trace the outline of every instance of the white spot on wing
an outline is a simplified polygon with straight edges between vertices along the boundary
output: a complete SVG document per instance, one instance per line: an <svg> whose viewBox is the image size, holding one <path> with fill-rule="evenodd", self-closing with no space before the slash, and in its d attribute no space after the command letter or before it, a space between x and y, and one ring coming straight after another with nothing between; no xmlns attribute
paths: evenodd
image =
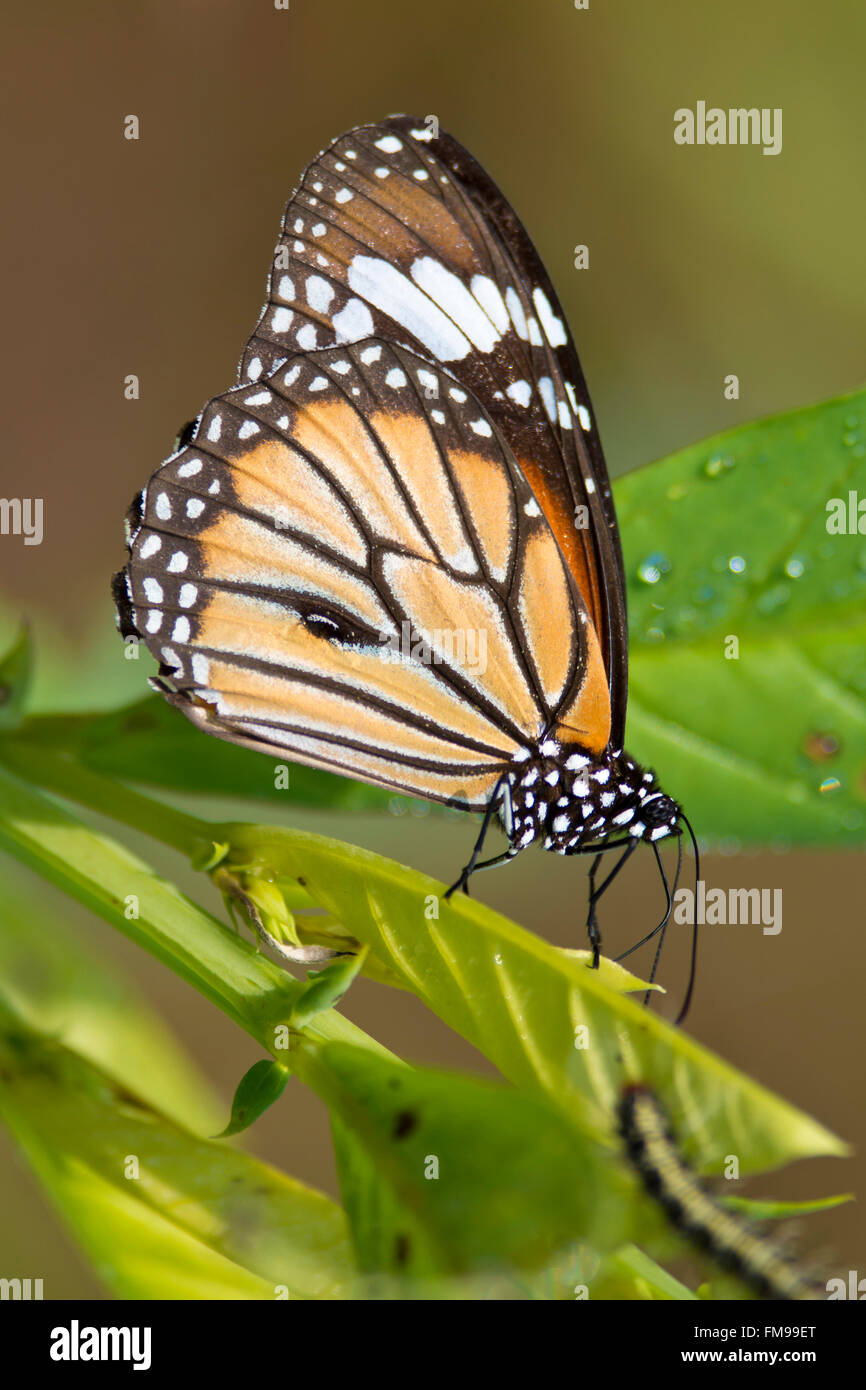
<svg viewBox="0 0 866 1390"><path fill-rule="evenodd" d="M533 292L533 301L545 335L551 346L557 346L564 345L567 341L567 336L561 319L553 314L550 304L542 289L536 288Z"/></svg>
<svg viewBox="0 0 866 1390"><path fill-rule="evenodd" d="M531 397L531 388L528 381L521 379L511 384L506 390L506 395L517 404L522 407L528 407Z"/></svg>
<svg viewBox="0 0 866 1390"><path fill-rule="evenodd" d="M524 311L518 296L514 288L509 286L506 291L505 300L514 329L522 340L527 341L529 335Z"/></svg>
<svg viewBox="0 0 866 1390"><path fill-rule="evenodd" d="M367 306L360 299L352 298L339 313L333 315L332 322L337 334L337 343L354 342L371 334L374 329L372 317Z"/></svg>
<svg viewBox="0 0 866 1390"><path fill-rule="evenodd" d="M317 275L312 275L307 278L305 287L307 301L311 308L319 312L326 313L334 296L334 287L322 277Z"/></svg>
<svg viewBox="0 0 866 1390"><path fill-rule="evenodd" d="M544 376L539 379L538 386L547 416L552 422L556 420L557 413L557 409L553 384L550 377Z"/></svg>
<svg viewBox="0 0 866 1390"><path fill-rule="evenodd" d="M480 351L490 352L499 340L499 334L486 313L458 276L433 257L416 258L411 268L411 277L430 297L459 327Z"/></svg>
<svg viewBox="0 0 866 1390"><path fill-rule="evenodd" d="M192 671L193 679L201 686L206 686L209 678L209 663L207 658L201 653L195 653L192 657Z"/></svg>
<svg viewBox="0 0 866 1390"><path fill-rule="evenodd" d="M471 292L495 326L501 335L508 329L510 321L508 310L498 287L494 281L487 276L474 275L470 283Z"/></svg>
<svg viewBox="0 0 866 1390"><path fill-rule="evenodd" d="M471 351L471 344L465 335L442 311L437 305L393 265L383 259L358 255L350 263L347 277L351 289L412 333L433 356L442 361L461 360Z"/></svg>

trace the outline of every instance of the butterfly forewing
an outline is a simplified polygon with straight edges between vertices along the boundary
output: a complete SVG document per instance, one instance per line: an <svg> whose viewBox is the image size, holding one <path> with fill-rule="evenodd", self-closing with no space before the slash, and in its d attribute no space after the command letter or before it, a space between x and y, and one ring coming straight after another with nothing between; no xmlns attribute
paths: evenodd
<svg viewBox="0 0 866 1390"><path fill-rule="evenodd" d="M608 478L585 384L567 322L537 252L509 204L477 162L455 140L412 117L398 117L342 135L309 166L287 209L269 283L268 301L241 362L240 380L257 381L287 355L351 343L375 335L406 346L434 365L440 365L475 396L502 433L554 531L599 638L610 689L614 742L621 745L626 706L627 646L622 562Z"/></svg>
<svg viewBox="0 0 866 1390"><path fill-rule="evenodd" d="M478 806L485 804L504 767L524 757L552 726L564 723L563 735L603 749L609 737L604 705L592 704L605 680L594 628L550 528L500 429L474 396L436 365L404 348L372 339L282 360L258 380L232 389L207 405L191 441L162 466L143 493L126 575L132 621L158 659L171 697L193 721L224 737L437 799Z"/></svg>

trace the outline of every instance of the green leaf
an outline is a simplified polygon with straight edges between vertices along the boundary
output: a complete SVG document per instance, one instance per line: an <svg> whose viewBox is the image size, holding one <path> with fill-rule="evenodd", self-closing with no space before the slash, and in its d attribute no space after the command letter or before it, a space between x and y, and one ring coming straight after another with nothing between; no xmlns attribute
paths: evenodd
<svg viewBox="0 0 866 1390"><path fill-rule="evenodd" d="M107 594L107 584L99 601L80 607L76 604L76 621L71 624L59 605L28 603L27 622L32 631L32 647L38 658L34 663L32 684L28 694L28 708L33 713L56 710L90 710L124 704L141 696L148 676L157 674L157 665L149 655L142 652L143 660L128 660L114 621L114 606ZM21 606L0 595L0 648L5 647L21 626Z"/></svg>
<svg viewBox="0 0 866 1390"><path fill-rule="evenodd" d="M626 558L631 638L629 748L658 769L664 787L682 803L702 837L766 844L855 845L866 839L866 534L828 535L827 501L854 493L866 499L866 392L741 427L696 445L619 480L616 494ZM729 636L739 642L738 659L725 659Z"/></svg>
<svg viewBox="0 0 866 1390"><path fill-rule="evenodd" d="M18 727L22 721L32 681L32 651L29 629L23 624L13 644L0 660L0 730L5 731Z"/></svg>
<svg viewBox="0 0 866 1390"><path fill-rule="evenodd" d="M292 1007L305 986L237 935L228 925L207 913L117 842L77 820L55 802L34 791L0 766L0 845L170 967L268 1050L274 1049L277 1030L286 1030ZM338 1013L328 1011L317 1015L309 1027L319 1037L348 1041L386 1054L386 1049ZM219 827L193 821L204 843L220 843ZM130 898L136 903L137 916L128 915L125 906ZM133 795L117 787L117 796Z"/></svg>
<svg viewBox="0 0 866 1390"><path fill-rule="evenodd" d="M606 1259L598 1296L638 1301L697 1301L697 1295L672 1276L642 1251L630 1244Z"/></svg>
<svg viewBox="0 0 866 1390"><path fill-rule="evenodd" d="M290 1068L270 1059L263 1059L253 1064L240 1081L234 1094L229 1125L214 1138L226 1138L239 1133L247 1128L281 1096L291 1076Z"/></svg>
<svg viewBox="0 0 866 1390"><path fill-rule="evenodd" d="M334 1299L350 1296L354 1275L343 1214L329 1199L231 1147L196 1138L66 1048L37 1036L0 1012L0 1056L4 1074L0 1110L47 1191L109 1287L121 1298L275 1299L282 1287L290 1298Z"/></svg>
<svg viewBox="0 0 866 1390"><path fill-rule="evenodd" d="M419 1280L497 1268L536 1268L578 1237L603 1245L620 1242L633 1225L634 1207L628 1200L628 1188L595 1140L543 1100L477 1079L406 1066L345 1044L332 1043L316 1048L310 1065L323 1067L315 1085L336 1118L335 1132L343 1195L361 1268Z"/></svg>
<svg viewBox="0 0 866 1390"><path fill-rule="evenodd" d="M321 1012L334 1006L346 992L363 966L367 952L365 948L353 955L336 961L320 971L308 973L308 983L294 1005L290 1021L291 1026L299 1029L304 1027Z"/></svg>
<svg viewBox="0 0 866 1390"><path fill-rule="evenodd" d="M27 1025L65 1045L110 1074L120 1084L137 1090L144 1100L177 1121L208 1134L219 1122L222 1105L208 1082L180 1044L165 1019L154 1011L129 979L123 978L107 959L106 952L86 942L72 921L69 907L29 873L4 856L0 862L0 998Z"/></svg>
<svg viewBox="0 0 866 1390"><path fill-rule="evenodd" d="M855 1200L854 1194L844 1193L821 1198L797 1202L729 1196L720 1198L720 1204L754 1218L756 1222L778 1219L787 1219L825 1211Z"/></svg>
<svg viewBox="0 0 866 1390"><path fill-rule="evenodd" d="M613 1144L614 1115L623 1084L637 1078L653 1086L662 1098L688 1161L709 1172L720 1172L726 1154L738 1154L742 1173L760 1171L802 1156L846 1153L845 1146L820 1125L695 1043L687 1035L641 1007L568 952L561 951L479 903L458 895L446 902L443 885L377 855L312 834L263 826L223 825L213 831L242 863L256 859L274 873L303 879L308 892L397 974L437 1015L493 1061L503 1075L526 1093L545 1095L571 1117L589 1125L603 1143ZM438 918L428 915L430 902L437 904Z"/></svg>
<svg viewBox="0 0 866 1390"><path fill-rule="evenodd" d="M333 774L277 760L217 739L202 737L201 732L159 696L150 695L130 707L102 714L36 716L27 721L22 731L22 739L71 751L90 769L115 777L184 792L268 802L279 806L302 805L351 811L386 810L395 800L394 793ZM289 769L277 779L276 768Z"/></svg>

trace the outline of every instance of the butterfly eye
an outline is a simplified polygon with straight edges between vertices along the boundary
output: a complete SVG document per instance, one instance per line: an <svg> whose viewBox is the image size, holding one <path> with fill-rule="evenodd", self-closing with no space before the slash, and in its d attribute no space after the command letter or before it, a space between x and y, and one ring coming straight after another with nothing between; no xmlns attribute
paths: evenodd
<svg viewBox="0 0 866 1390"><path fill-rule="evenodd" d="M679 809L673 799L661 793L644 803L641 813L646 824L655 827L676 822L679 818Z"/></svg>

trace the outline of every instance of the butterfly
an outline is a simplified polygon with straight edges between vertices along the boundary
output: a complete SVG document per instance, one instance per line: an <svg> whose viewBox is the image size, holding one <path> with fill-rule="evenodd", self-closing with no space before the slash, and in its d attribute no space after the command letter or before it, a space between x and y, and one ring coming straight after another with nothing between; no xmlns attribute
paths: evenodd
<svg viewBox="0 0 866 1390"><path fill-rule="evenodd" d="M128 561L114 583L120 629L142 638L161 665L156 687L199 728L232 742L422 797L484 813L478 842L456 885L536 842L559 854L592 853L588 926L595 966L599 960L598 900L639 842L652 844L667 892L667 923L672 901L656 842L690 827L680 807L624 749L628 667L625 579L616 516L598 431L570 329L538 254L511 206L475 159L432 120L398 116L342 134L308 166L286 209L262 313L242 356L236 385L210 401L136 499L127 520ZM481 862L483 839L497 816L508 840L506 852ZM602 855L622 851L613 870L597 883Z"/></svg>
<svg viewBox="0 0 866 1390"><path fill-rule="evenodd" d="M619 1132L625 1147L625 1155L635 1169L647 1193L657 1201L672 1225L719 1264L749 1285L761 1297L782 1301L816 1299L822 1296L816 1280L775 1243L761 1234L749 1221L718 1203L684 1160L674 1140L665 1111L653 1091L644 1084L631 1084L622 1091L618 1111Z"/></svg>

